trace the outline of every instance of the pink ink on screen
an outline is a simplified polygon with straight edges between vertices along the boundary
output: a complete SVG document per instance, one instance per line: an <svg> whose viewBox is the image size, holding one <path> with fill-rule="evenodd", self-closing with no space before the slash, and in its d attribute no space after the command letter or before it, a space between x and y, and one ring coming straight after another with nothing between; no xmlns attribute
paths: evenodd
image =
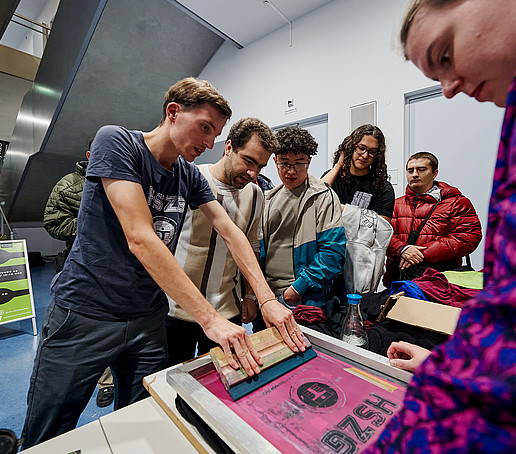
<svg viewBox="0 0 516 454"><path fill-rule="evenodd" d="M386 423L400 407L405 393L405 389L385 380L364 372L344 362L323 354L319 352L316 358L286 374L248 395L234 402L225 389L216 370L201 377L197 380L233 411L282 452L319 453L356 453L375 442Z"/></svg>

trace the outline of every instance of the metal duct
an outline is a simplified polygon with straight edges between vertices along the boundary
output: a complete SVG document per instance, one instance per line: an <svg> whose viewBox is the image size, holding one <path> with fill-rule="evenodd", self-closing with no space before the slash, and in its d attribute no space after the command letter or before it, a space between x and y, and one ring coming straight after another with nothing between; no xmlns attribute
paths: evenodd
<svg viewBox="0 0 516 454"><path fill-rule="evenodd" d="M67 0L60 3L49 39L32 89L24 98L16 123L11 143L0 174L0 200L6 201L4 209L11 222L41 222L46 201L53 186L63 175L74 170L76 161L83 159L89 139L103 124L120 124L132 129L150 130L159 122L164 94L170 85L184 77L198 75L223 42L221 38L185 14L165 0Z"/></svg>

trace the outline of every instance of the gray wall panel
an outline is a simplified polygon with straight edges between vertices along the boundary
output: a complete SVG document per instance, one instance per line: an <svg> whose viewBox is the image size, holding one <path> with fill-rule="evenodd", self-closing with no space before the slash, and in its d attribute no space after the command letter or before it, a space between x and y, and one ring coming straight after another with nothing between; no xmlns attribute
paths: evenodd
<svg viewBox="0 0 516 454"><path fill-rule="evenodd" d="M46 200L55 182L66 173L74 169L74 161L84 159L88 141L103 124L119 124L133 129L150 130L159 122L164 94L171 84L184 77L198 75L222 43L222 39L180 11L166 0L106 0L105 7L97 1L66 0L61 2L45 53L30 98L23 102L36 118L28 128L15 127L17 142L13 138L12 155L4 167L0 184L0 199L6 200L10 220L14 222L41 221ZM3 179L5 170L13 174L8 188L4 187ZM13 191L13 182L17 177L19 182ZM90 7L85 11L81 8L86 4Z"/></svg>

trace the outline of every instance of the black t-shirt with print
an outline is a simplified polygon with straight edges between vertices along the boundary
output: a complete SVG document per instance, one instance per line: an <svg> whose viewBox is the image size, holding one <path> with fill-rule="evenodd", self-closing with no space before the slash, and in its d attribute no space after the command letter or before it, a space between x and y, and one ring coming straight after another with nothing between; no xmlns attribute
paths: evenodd
<svg viewBox="0 0 516 454"><path fill-rule="evenodd" d="M385 181L383 189L377 192L373 189L372 179L370 174L362 176L349 175L351 180L348 184L343 177L338 176L331 187L338 196L341 204L348 204L372 210L380 215L391 218L393 212L395 200L394 190L390 182ZM328 169L323 176L330 171Z"/></svg>

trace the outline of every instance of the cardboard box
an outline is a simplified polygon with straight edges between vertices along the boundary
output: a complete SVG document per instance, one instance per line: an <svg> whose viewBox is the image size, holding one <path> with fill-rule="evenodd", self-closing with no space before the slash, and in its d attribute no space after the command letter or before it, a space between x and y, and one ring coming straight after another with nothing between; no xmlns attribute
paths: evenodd
<svg viewBox="0 0 516 454"><path fill-rule="evenodd" d="M403 292L391 296L385 305L379 317L379 321L385 318L405 323L433 331L450 335L454 332L461 312L460 308L449 306L442 304L406 297Z"/></svg>

